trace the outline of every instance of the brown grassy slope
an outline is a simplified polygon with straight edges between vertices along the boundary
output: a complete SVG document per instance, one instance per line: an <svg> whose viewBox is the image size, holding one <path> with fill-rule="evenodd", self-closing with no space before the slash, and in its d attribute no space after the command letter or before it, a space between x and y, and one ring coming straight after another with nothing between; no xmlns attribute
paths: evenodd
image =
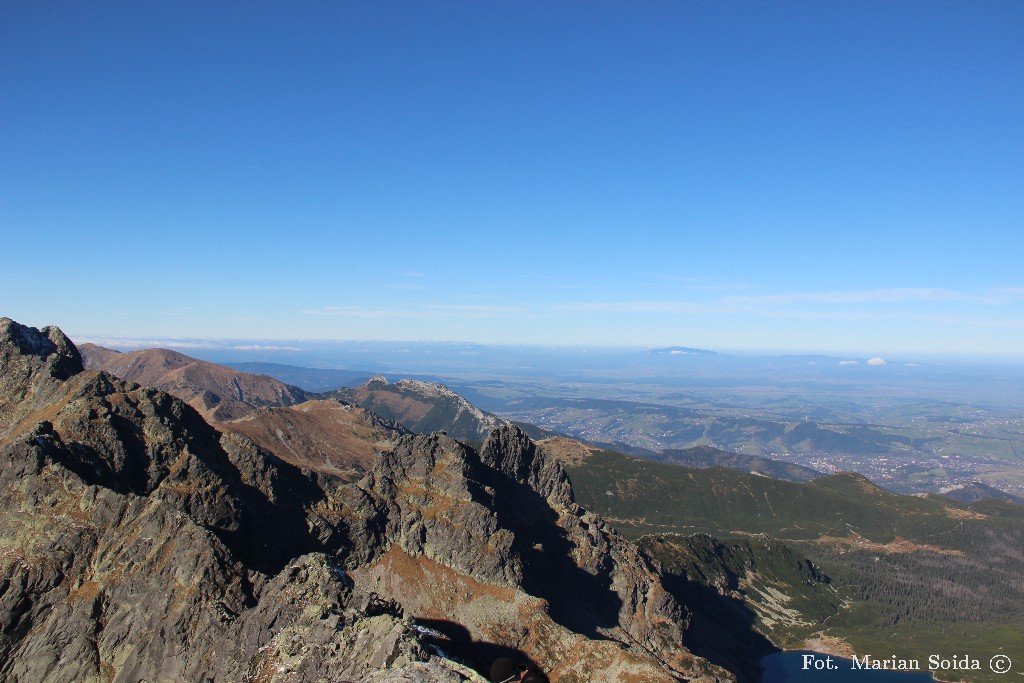
<svg viewBox="0 0 1024 683"><path fill-rule="evenodd" d="M398 432L375 426L366 412L361 408L330 400L313 400L291 407L266 407L239 419L216 423L220 429L244 435L289 463L352 480L372 465L375 451L392 447L399 436Z"/></svg>
<svg viewBox="0 0 1024 683"><path fill-rule="evenodd" d="M270 406L290 406L307 400L308 395L302 390L267 376L242 373L227 367L199 360L169 349L145 349L127 353L120 353L90 344L81 344L80 351L86 368L106 371L120 378L169 393L187 402L209 418L221 420L238 418L251 413L255 407Z"/></svg>
<svg viewBox="0 0 1024 683"><path fill-rule="evenodd" d="M371 465L376 450L390 447L399 434L383 426L367 411L332 400L307 400L310 394L267 376L241 372L166 349L148 349L124 353L91 344L79 346L86 368L106 371L120 378L167 392L189 403L219 430L243 435L287 462L350 480L356 478Z"/></svg>

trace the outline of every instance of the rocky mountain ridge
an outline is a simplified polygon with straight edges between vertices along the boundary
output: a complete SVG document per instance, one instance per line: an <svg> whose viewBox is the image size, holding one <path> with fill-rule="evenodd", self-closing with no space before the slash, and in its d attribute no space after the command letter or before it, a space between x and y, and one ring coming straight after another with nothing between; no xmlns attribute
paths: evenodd
<svg viewBox="0 0 1024 683"><path fill-rule="evenodd" d="M250 414L256 408L267 406L289 406L299 404L314 397L310 393L267 376L239 372L224 366L196 359L176 351L160 348L150 348L124 353L91 344L83 344L81 349L84 365L87 369L107 371L114 376L173 394L191 405L210 419L221 421L239 418Z"/></svg>
<svg viewBox="0 0 1024 683"><path fill-rule="evenodd" d="M358 478L371 466L375 452L392 447L397 438L408 431L398 423L338 399L327 399L264 375L252 374L196 359L168 349L149 349L124 353L91 344L83 344L83 364L88 369L106 371L120 378L167 392L190 404L219 430L242 435L291 464L352 480Z"/></svg>
<svg viewBox="0 0 1024 683"><path fill-rule="evenodd" d="M391 384L383 375L378 375L360 387L344 388L327 394L356 404L383 417L396 421L411 431L421 433L443 430L456 439L478 443L483 441L493 429L509 424L506 420L481 410L461 396L442 384L406 379Z"/></svg>
<svg viewBox="0 0 1024 683"><path fill-rule="evenodd" d="M465 681L500 653L526 657L549 671L553 682L731 680L731 674L690 653L683 644L688 612L664 587L656 563L575 503L566 472L514 426L500 427L476 451L443 434L401 437L394 448L378 456L366 476L354 484L288 464L241 435L219 433L181 399L82 367L80 353L55 327L36 331L5 319L0 320L0 605L0 677L21 681L238 680ZM444 642L450 656L438 654L437 642Z"/></svg>

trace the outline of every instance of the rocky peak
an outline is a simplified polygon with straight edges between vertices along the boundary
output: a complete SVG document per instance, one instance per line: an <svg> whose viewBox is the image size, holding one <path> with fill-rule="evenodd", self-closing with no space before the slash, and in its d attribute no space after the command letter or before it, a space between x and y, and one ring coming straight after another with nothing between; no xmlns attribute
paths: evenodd
<svg viewBox="0 0 1024 683"><path fill-rule="evenodd" d="M0 441L28 414L52 401L60 394L63 381L82 371L82 361L77 349L57 327L47 327L40 330L22 325L8 318L1 318L0 323Z"/></svg>
<svg viewBox="0 0 1024 683"><path fill-rule="evenodd" d="M410 390L424 396L452 398L462 398L445 385L445 384L412 379L402 379L397 382L395 386L399 388Z"/></svg>
<svg viewBox="0 0 1024 683"><path fill-rule="evenodd" d="M465 413L480 422L486 432L507 423L506 421L490 413L486 413L478 408L444 384L410 379L402 379L394 385L397 389L404 390L420 397L437 401L445 401L454 405L460 413Z"/></svg>
<svg viewBox="0 0 1024 683"><path fill-rule="evenodd" d="M564 681L610 680L608 671L568 672L571 667L563 649L579 639L610 638L626 645L632 656L659 659L670 671L691 673L704 666L680 645L689 614L665 589L653 563L599 518L574 504L571 485L562 466L534 444L519 428L508 424L491 432L479 452L441 433L403 437L392 451L380 455L371 473L344 493L352 548L351 559L362 583L383 585L411 611L427 614L440 609L450 619L480 620L479 615L445 597L448 588L433 593L426 586L453 570L466 578L460 591L488 595L496 591L512 591L500 600L517 600L519 615L506 625L496 614L473 637L478 639L529 620L543 637L524 634L520 643L548 667L565 666ZM589 639L577 656L596 645ZM676 680L670 677L636 680Z"/></svg>
<svg viewBox="0 0 1024 683"><path fill-rule="evenodd" d="M444 385L417 380L403 379L393 383L376 378L359 387L340 389L332 395L357 404L379 415L398 422L411 431L424 434L442 430L457 439L472 442L479 442L485 439L490 431L506 423L503 419L481 410Z"/></svg>
<svg viewBox="0 0 1024 683"><path fill-rule="evenodd" d="M520 427L510 424L495 429L489 434L480 451L480 458L482 463L503 473L517 482L528 486L557 507L567 508L573 505L574 499L572 488L565 470L556 460L547 457Z"/></svg>
<svg viewBox="0 0 1024 683"><path fill-rule="evenodd" d="M83 370L82 358L77 349L58 327L46 326L40 330L23 325L5 317L0 319L0 368L6 373L15 357L35 357L42 361L47 375L57 379L65 379Z"/></svg>
<svg viewBox="0 0 1024 683"><path fill-rule="evenodd" d="M404 436L391 451L379 455L371 472L350 493L351 506L362 509L355 519L365 520L364 525L352 525L355 557L371 560L394 544L413 556L421 555L483 580L509 586L517 586L522 577L519 560L511 551L513 533L500 528L494 509L496 491L483 483L476 452L440 432L425 436Z"/></svg>

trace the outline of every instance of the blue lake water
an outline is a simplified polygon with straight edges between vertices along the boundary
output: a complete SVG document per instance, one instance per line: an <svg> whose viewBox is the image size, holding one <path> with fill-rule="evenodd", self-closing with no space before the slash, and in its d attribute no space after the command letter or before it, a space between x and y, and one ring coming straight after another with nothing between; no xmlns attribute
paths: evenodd
<svg viewBox="0 0 1024 683"><path fill-rule="evenodd" d="M851 660L809 651L797 651L776 653L763 658L764 673L762 683L932 683L936 680L929 671L898 671L859 669L854 668ZM812 655L809 666L805 669L805 655ZM927 669L928 661L923 659L920 663L922 669Z"/></svg>

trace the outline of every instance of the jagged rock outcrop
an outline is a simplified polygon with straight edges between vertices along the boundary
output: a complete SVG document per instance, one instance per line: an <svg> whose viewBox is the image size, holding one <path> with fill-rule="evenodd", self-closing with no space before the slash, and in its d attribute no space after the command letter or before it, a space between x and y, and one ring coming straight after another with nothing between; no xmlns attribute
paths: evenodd
<svg viewBox="0 0 1024 683"><path fill-rule="evenodd" d="M55 327L37 331L3 319L0 330L0 679L24 681L208 680L213 681L471 681L497 655L512 654L532 660L551 673L552 682L726 680L729 674L690 654L681 641L688 613L666 593L654 562L575 503L565 470L513 426L496 429L478 452L442 434L402 437L356 485L289 465L240 435L219 433L181 399L94 371L84 371L74 346Z"/></svg>
<svg viewBox="0 0 1024 683"><path fill-rule="evenodd" d="M66 336L56 327L45 327L41 330L22 325L8 318L0 318L0 415L0 424L5 425L14 423L33 409L47 404L60 389L62 381L82 371L83 367L79 352Z"/></svg>
<svg viewBox="0 0 1024 683"><path fill-rule="evenodd" d="M510 425L492 431L479 453L442 434L405 437L393 451L382 455L366 478L345 491L342 516L349 520L358 584L396 599L414 613L434 619L457 621L471 640L521 649L561 681L623 680L668 681L680 676L718 678L725 674L688 653L682 641L688 613L663 587L654 563L602 521L574 504L570 482L562 466L548 457L518 428ZM438 598L459 593L471 598L460 604Z"/></svg>
<svg viewBox="0 0 1024 683"><path fill-rule="evenodd" d="M403 618L391 614L381 620L345 610L352 583L331 568L345 539L309 510L324 494L315 477L307 476L236 436L220 436L190 407L167 394L124 382L104 373L83 371L75 349L55 327L39 332L2 319L0 333L0 679L21 681L278 680L291 671L331 668L360 680L376 674L385 660L394 668L428 657ZM277 658L273 671L264 667L269 652ZM367 633L394 637L367 641Z"/></svg>

